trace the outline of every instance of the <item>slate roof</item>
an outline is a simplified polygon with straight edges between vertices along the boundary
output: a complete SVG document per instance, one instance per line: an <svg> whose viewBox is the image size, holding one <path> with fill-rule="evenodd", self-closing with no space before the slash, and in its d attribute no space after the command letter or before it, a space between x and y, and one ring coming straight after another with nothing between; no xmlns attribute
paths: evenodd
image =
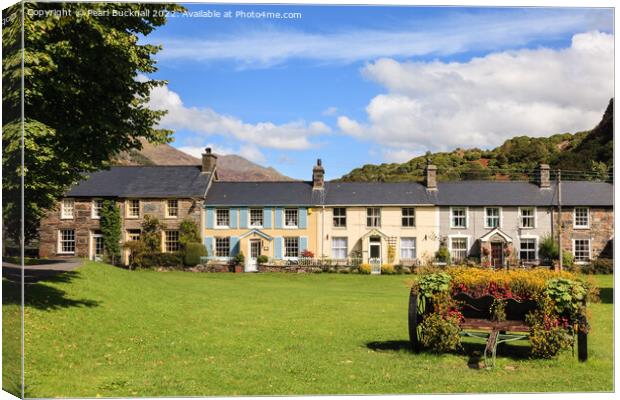
<svg viewBox="0 0 620 400"><path fill-rule="evenodd" d="M584 181L564 181L562 184L562 204L568 206L613 206L614 198L614 192L612 184L602 182Z"/></svg>
<svg viewBox="0 0 620 400"><path fill-rule="evenodd" d="M67 197L117 197L130 198L134 197L147 198L177 197L179 198L200 197L204 196L210 179L210 173L202 173L200 166L119 166L91 173L89 177L76 185L68 192Z"/></svg>
<svg viewBox="0 0 620 400"><path fill-rule="evenodd" d="M320 204L320 199L313 199L312 186L311 182L293 181L284 181L280 182L214 182L210 188L204 204L211 205L261 206L292 205L313 205Z"/></svg>
<svg viewBox="0 0 620 400"><path fill-rule="evenodd" d="M556 204L556 195L555 184L544 190L535 184L521 181L454 181L452 182L439 182L437 193L437 205L446 206L549 206Z"/></svg>
<svg viewBox="0 0 620 400"><path fill-rule="evenodd" d="M375 204L388 205L405 205L409 204L416 205L432 204L435 200L434 195L428 191L424 185L416 182L387 182L383 183L371 182L327 182L325 189L325 204L334 205L371 205Z"/></svg>

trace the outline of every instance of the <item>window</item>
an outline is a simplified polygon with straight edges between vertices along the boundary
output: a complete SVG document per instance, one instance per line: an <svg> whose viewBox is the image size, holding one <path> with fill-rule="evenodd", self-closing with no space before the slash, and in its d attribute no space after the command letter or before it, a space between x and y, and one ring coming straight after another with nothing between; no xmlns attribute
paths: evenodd
<svg viewBox="0 0 620 400"><path fill-rule="evenodd" d="M140 229L129 229L131 230L127 230L127 241L136 241L140 240L140 237L141 233Z"/></svg>
<svg viewBox="0 0 620 400"><path fill-rule="evenodd" d="M217 209L216 212L216 225L220 227L228 227L230 222L230 213L228 209Z"/></svg>
<svg viewBox="0 0 620 400"><path fill-rule="evenodd" d="M173 252L178 251L180 250L179 235L179 231L174 230L176 231L166 231L165 234L165 251L168 252Z"/></svg>
<svg viewBox="0 0 620 400"><path fill-rule="evenodd" d="M347 258L348 249L347 248L347 237L332 237L332 258L338 260L342 260Z"/></svg>
<svg viewBox="0 0 620 400"><path fill-rule="evenodd" d="M586 262L590 261L590 239L575 239L573 244L574 252L573 250L574 256L574 260L577 262Z"/></svg>
<svg viewBox="0 0 620 400"><path fill-rule="evenodd" d="M100 213L102 208L103 202L104 201L100 199L96 199L92 201L91 217L94 219L99 219L100 217Z"/></svg>
<svg viewBox="0 0 620 400"><path fill-rule="evenodd" d="M536 260L536 239L532 238L522 238L520 241L520 254L519 258L524 261L531 261Z"/></svg>
<svg viewBox="0 0 620 400"><path fill-rule="evenodd" d="M373 207L371 208L367 208L367 227L380 227L381 225L381 209L377 207Z"/></svg>
<svg viewBox="0 0 620 400"><path fill-rule="evenodd" d="M174 218L178 217L178 200L174 199L169 199L171 200L167 200L166 207L166 217L170 218Z"/></svg>
<svg viewBox="0 0 620 400"><path fill-rule="evenodd" d="M64 229L59 231L59 248L58 252L62 254L75 253L75 231L72 229Z"/></svg>
<svg viewBox="0 0 620 400"><path fill-rule="evenodd" d="M415 227L415 208L402 208L402 226L405 227Z"/></svg>
<svg viewBox="0 0 620 400"><path fill-rule="evenodd" d="M219 237L215 238L215 253L216 257L229 257L230 253L230 238L228 237Z"/></svg>
<svg viewBox="0 0 620 400"><path fill-rule="evenodd" d="M61 218L64 219L70 219L74 218L74 199L63 199L61 203Z"/></svg>
<svg viewBox="0 0 620 400"><path fill-rule="evenodd" d="M467 256L468 251L467 250L467 238L451 238L451 258L453 262L459 262L464 260Z"/></svg>
<svg viewBox="0 0 620 400"><path fill-rule="evenodd" d="M416 238L411 237L409 238L401 238L400 247L401 251L400 258L402 260L416 260Z"/></svg>
<svg viewBox="0 0 620 400"><path fill-rule="evenodd" d="M520 219L521 227L524 228L534 228L535 226L535 209L530 207L531 208L520 208Z"/></svg>
<svg viewBox="0 0 620 400"><path fill-rule="evenodd" d="M464 207L455 207L451 209L451 227L456 228L467 228L467 209Z"/></svg>
<svg viewBox="0 0 620 400"><path fill-rule="evenodd" d="M285 209L285 226L288 227L297 227L298 225L298 209Z"/></svg>
<svg viewBox="0 0 620 400"><path fill-rule="evenodd" d="M263 225L263 210L261 209L250 209L250 226L255 227L262 227Z"/></svg>
<svg viewBox="0 0 620 400"><path fill-rule="evenodd" d="M284 242L285 248L284 257L291 257L295 258L299 256L299 238L297 237L286 237L284 238Z"/></svg>
<svg viewBox="0 0 620 400"><path fill-rule="evenodd" d="M500 226L500 208L496 207L489 207L485 208L485 227L488 228L496 228Z"/></svg>
<svg viewBox="0 0 620 400"><path fill-rule="evenodd" d="M576 207L574 210L574 227L577 228L588 228L589 226L589 209L586 207Z"/></svg>
<svg viewBox="0 0 620 400"><path fill-rule="evenodd" d="M127 204L127 217L132 218L136 218L140 216L140 200L129 200Z"/></svg>
<svg viewBox="0 0 620 400"><path fill-rule="evenodd" d="M333 226L336 227L346 227L346 208L334 208L333 211Z"/></svg>

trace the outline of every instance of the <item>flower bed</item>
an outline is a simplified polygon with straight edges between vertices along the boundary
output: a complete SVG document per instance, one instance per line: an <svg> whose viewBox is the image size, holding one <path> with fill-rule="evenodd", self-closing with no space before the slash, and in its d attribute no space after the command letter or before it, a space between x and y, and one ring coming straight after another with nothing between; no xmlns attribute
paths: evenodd
<svg viewBox="0 0 620 400"><path fill-rule="evenodd" d="M528 330L533 357L550 358L573 344L574 335L579 332L588 333L585 303L594 300L599 296L596 287L588 280L567 272L556 272L545 269L506 271L493 271L488 269L456 267L440 272L423 274L412 284L412 294L417 295L416 326L421 345L437 352L459 349L460 345L461 328L465 319L464 313L499 323L503 321L520 320L512 326L524 326Z"/></svg>

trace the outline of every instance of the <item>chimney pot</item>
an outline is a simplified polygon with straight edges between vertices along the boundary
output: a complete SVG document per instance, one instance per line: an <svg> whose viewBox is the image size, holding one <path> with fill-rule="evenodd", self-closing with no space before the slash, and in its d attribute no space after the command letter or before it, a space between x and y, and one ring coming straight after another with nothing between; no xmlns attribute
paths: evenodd
<svg viewBox="0 0 620 400"><path fill-rule="evenodd" d="M212 151L211 147L207 147L206 149L205 147L205 153L202 154L202 173L214 173L216 168L217 160L217 156L212 153Z"/></svg>
<svg viewBox="0 0 620 400"><path fill-rule="evenodd" d="M538 170L537 178L540 188L549 188L550 186L550 166L547 164L540 164Z"/></svg>
<svg viewBox="0 0 620 400"><path fill-rule="evenodd" d="M317 159L317 164L314 166L313 171L312 182L313 180L313 190L323 190L324 188L324 169L322 165L322 161L321 159Z"/></svg>
<svg viewBox="0 0 620 400"><path fill-rule="evenodd" d="M424 184L428 190L436 190L437 188L437 168L435 165L431 164L429 159L429 161L426 166L424 172Z"/></svg>

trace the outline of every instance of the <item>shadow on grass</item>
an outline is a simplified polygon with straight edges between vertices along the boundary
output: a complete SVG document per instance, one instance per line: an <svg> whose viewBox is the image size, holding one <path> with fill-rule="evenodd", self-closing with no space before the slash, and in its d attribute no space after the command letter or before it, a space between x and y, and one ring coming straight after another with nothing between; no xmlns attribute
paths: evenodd
<svg viewBox="0 0 620 400"><path fill-rule="evenodd" d="M394 351L398 352L403 351L413 353L411 342L407 340L392 340L388 341L378 341L370 342L366 343L366 347L374 351Z"/></svg>
<svg viewBox="0 0 620 400"><path fill-rule="evenodd" d="M600 293L599 295L600 297L601 303L606 304L613 304L613 288L601 288L599 289Z"/></svg>
<svg viewBox="0 0 620 400"><path fill-rule="evenodd" d="M25 305L41 310L52 310L73 307L95 307L99 305L98 301L86 299L72 299L66 296L66 292L62 290L46 284L48 282L68 283L80 275L74 271L70 271L59 274L52 275L41 280L35 283L28 283L24 285L24 299ZM3 278L2 285L3 290L2 299L3 304L21 304L21 283Z"/></svg>

